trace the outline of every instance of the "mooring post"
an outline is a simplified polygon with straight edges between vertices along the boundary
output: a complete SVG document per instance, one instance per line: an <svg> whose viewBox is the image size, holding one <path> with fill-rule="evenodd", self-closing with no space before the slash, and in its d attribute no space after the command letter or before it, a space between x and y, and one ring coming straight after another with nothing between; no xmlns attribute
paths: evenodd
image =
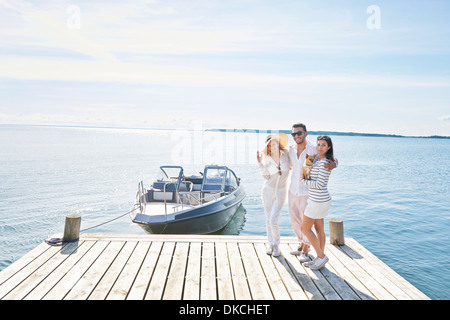
<svg viewBox="0 0 450 320"><path fill-rule="evenodd" d="M64 232L63 240L66 241L70 242L71 241L75 241L79 239L81 220L81 215L73 214L71 214L66 216Z"/></svg>
<svg viewBox="0 0 450 320"><path fill-rule="evenodd" d="M343 222L343 221L339 219L331 219L329 220L330 240L330 244L335 245L341 246L345 245Z"/></svg>

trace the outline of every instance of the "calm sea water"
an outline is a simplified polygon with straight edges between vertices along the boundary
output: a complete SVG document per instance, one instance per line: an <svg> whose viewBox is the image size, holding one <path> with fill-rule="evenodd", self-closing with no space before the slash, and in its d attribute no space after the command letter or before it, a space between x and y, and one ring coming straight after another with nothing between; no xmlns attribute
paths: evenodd
<svg viewBox="0 0 450 320"><path fill-rule="evenodd" d="M262 182L255 163L255 152L261 145L265 134L247 133L217 133L196 131L111 129L25 126L4 126L0 127L0 271L11 264L50 236L63 232L65 215L76 213L82 215L81 230L100 224L127 212L134 202L138 183L141 179L147 185L156 177L159 166L165 164L182 164L187 172L196 173L202 170L205 164L227 164L242 178L247 195L242 208L226 232L244 235L265 235L264 215L260 197ZM328 217L344 219L345 236L354 238L388 265L432 299L450 299L450 235L450 194L449 190L450 140L409 138L359 137L334 136L333 140L339 167L331 174L329 188L334 201ZM126 216L86 232L140 234L146 233ZM294 236L290 223L288 210L285 206L280 217L281 234L285 236ZM310 140L315 141L316 136L309 136Z"/></svg>

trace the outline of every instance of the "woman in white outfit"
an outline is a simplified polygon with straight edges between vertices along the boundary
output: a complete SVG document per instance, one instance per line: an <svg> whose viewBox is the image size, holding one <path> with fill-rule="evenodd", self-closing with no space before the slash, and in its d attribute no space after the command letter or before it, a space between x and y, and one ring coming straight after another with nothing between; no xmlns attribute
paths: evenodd
<svg viewBox="0 0 450 320"><path fill-rule="evenodd" d="M261 152L257 151L257 159L259 163L259 170L261 175L265 180L261 195L265 213L266 221L266 227L269 246L267 253L276 256L280 255L279 247L280 239L278 220L282 208L287 202L287 196L290 168L289 156L286 148L288 141L288 136L283 133L268 135L265 141L265 147Z"/></svg>

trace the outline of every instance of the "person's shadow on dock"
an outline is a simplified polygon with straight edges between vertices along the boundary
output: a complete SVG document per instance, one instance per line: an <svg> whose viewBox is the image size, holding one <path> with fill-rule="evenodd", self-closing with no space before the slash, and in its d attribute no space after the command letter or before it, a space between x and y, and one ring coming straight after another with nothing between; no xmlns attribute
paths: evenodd
<svg viewBox="0 0 450 320"><path fill-rule="evenodd" d="M310 268L303 266L298 259L298 257L294 257L288 252L282 251L283 254L278 257L272 259L278 259L288 272L293 280L297 283L300 289L304 291L309 300L377 300L372 296L367 294L358 289L350 282L341 277L339 274L335 273L332 266L326 266L320 270L311 270ZM346 251L351 251L355 254L351 258L363 258L355 251L347 246Z"/></svg>

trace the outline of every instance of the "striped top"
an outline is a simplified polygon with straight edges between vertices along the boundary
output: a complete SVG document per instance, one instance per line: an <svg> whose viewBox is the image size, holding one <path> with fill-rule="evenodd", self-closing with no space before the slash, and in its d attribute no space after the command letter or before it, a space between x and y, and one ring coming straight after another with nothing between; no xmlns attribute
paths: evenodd
<svg viewBox="0 0 450 320"><path fill-rule="evenodd" d="M309 199L316 202L325 202L331 200L331 197L328 191L327 186L329 178L331 171L327 170L323 165L329 161L325 158L319 160L316 157L313 167L311 171L311 180L301 180L302 183L309 188Z"/></svg>

